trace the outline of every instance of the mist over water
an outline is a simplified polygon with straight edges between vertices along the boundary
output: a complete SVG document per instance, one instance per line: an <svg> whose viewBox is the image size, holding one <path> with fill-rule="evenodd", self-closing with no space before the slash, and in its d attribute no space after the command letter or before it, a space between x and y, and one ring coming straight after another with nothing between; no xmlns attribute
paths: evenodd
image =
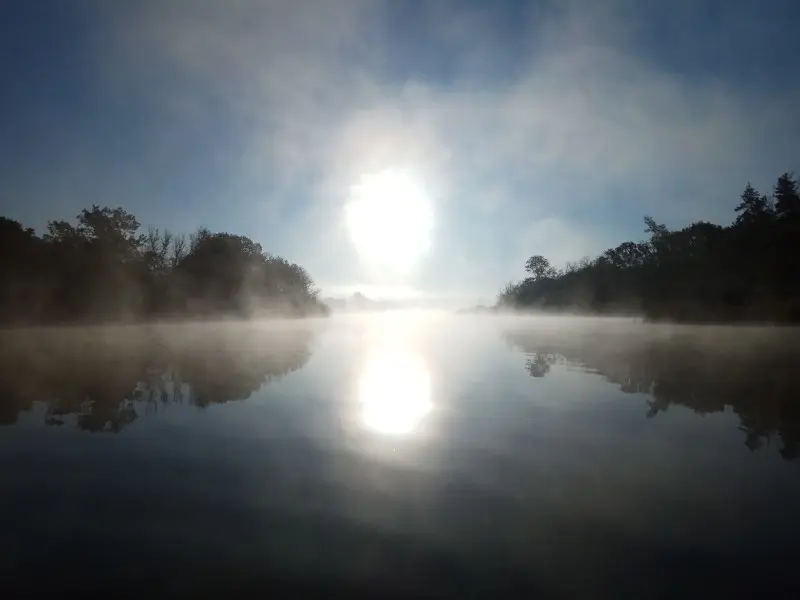
<svg viewBox="0 0 800 600"><path fill-rule="evenodd" d="M0 333L0 508L4 557L0 578L16 589L125 589L133 593L188 593L237 587L251 592L278 586L293 593L320 591L386 596L431 593L448 596L544 593L556 597L685 596L685 591L743 596L765 590L785 592L794 581L784 565L798 556L800 389L796 373L800 352L796 328L656 326L629 319L455 315L430 311L389 311L316 320L230 322L10 330ZM48 578L37 577L46 564Z"/></svg>

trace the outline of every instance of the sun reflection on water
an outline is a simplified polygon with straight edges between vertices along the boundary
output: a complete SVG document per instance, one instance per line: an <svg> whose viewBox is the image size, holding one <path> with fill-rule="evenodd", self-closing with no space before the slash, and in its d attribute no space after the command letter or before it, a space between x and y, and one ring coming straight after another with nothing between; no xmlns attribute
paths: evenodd
<svg viewBox="0 0 800 600"><path fill-rule="evenodd" d="M374 356L368 361L359 381L358 396L362 409L362 418L366 427L378 432L391 435L403 435L411 433L431 410L431 389L429 373L424 364L412 353L404 351L385 351Z"/></svg>

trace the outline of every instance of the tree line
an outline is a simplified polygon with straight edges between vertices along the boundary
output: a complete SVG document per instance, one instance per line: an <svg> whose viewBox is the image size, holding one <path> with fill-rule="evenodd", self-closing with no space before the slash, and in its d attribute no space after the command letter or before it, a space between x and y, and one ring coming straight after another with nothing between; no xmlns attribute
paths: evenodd
<svg viewBox="0 0 800 600"><path fill-rule="evenodd" d="M123 209L95 206L82 210L73 224L63 220L49 221L46 233L40 236L33 229L7 217L0 217L0 322L18 324L101 321L124 321L160 318L229 315L248 317L270 314L301 316L326 313L313 280L303 267L264 251L261 245L244 236L201 229L188 236L152 228L145 232L134 215Z"/></svg>
<svg viewBox="0 0 800 600"><path fill-rule="evenodd" d="M792 173L784 173L778 179L770 195L759 193L749 182L740 196L734 221L726 227L701 220L679 230L670 230L649 216L643 217L649 239L636 242L627 241L593 259L587 257L560 270L554 268L544 256L530 256L525 265L526 279L508 285L499 293L497 307L515 309L566 310L590 313L640 314L653 319L673 319L687 321L800 321L800 185Z"/></svg>

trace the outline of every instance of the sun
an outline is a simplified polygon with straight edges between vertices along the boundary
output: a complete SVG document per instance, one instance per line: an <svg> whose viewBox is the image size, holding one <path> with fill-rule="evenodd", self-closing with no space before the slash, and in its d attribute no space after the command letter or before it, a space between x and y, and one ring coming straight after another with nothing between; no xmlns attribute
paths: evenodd
<svg viewBox="0 0 800 600"><path fill-rule="evenodd" d="M380 266L403 269L413 265L430 247L430 237L433 219L431 203L422 186L405 172L398 170L387 170L365 176L351 190L350 198L345 208L347 226L352 240L361 257L365 260Z"/></svg>

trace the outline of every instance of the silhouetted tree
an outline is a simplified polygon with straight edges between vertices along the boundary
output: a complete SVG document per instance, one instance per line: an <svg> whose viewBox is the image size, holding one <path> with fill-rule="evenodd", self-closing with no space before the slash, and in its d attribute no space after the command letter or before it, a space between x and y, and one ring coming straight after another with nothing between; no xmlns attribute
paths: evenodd
<svg viewBox="0 0 800 600"><path fill-rule="evenodd" d="M138 249L146 237L138 232L140 224L134 216L120 207L112 209L107 207L101 208L95 204L91 209L83 209L78 216L78 226L75 231L78 235L100 247L105 253L113 253L122 260L134 260L138 258Z"/></svg>
<svg viewBox="0 0 800 600"><path fill-rule="evenodd" d="M41 291L41 276L45 263L42 242L31 228L25 228L17 221L0 217L0 319L29 321L30 307L38 301L38 296Z"/></svg>
<svg viewBox="0 0 800 600"><path fill-rule="evenodd" d="M669 232L667 228L664 224L659 224L650 216L645 216L643 219L646 226L645 232L651 234L651 238L655 241L662 239L667 236Z"/></svg>
<svg viewBox="0 0 800 600"><path fill-rule="evenodd" d="M639 267L645 264L651 253L651 248L649 244L644 243L624 242L615 248L607 250L602 255L609 264L614 267L620 269Z"/></svg>
<svg viewBox="0 0 800 600"><path fill-rule="evenodd" d="M735 209L739 214L736 219L736 224L741 226L762 225L775 215L767 197L758 193L748 181L745 189L741 195L741 202Z"/></svg>
<svg viewBox="0 0 800 600"><path fill-rule="evenodd" d="M784 173L779 178L775 186L774 192L775 202L775 208L779 217L787 219L796 219L800 217L800 194L798 191L798 185L792 174L788 173Z"/></svg>
<svg viewBox="0 0 800 600"><path fill-rule="evenodd" d="M556 274L555 269L552 268L548 260L544 257L540 255L533 255L525 262L525 271L529 273L535 281L554 277Z"/></svg>

